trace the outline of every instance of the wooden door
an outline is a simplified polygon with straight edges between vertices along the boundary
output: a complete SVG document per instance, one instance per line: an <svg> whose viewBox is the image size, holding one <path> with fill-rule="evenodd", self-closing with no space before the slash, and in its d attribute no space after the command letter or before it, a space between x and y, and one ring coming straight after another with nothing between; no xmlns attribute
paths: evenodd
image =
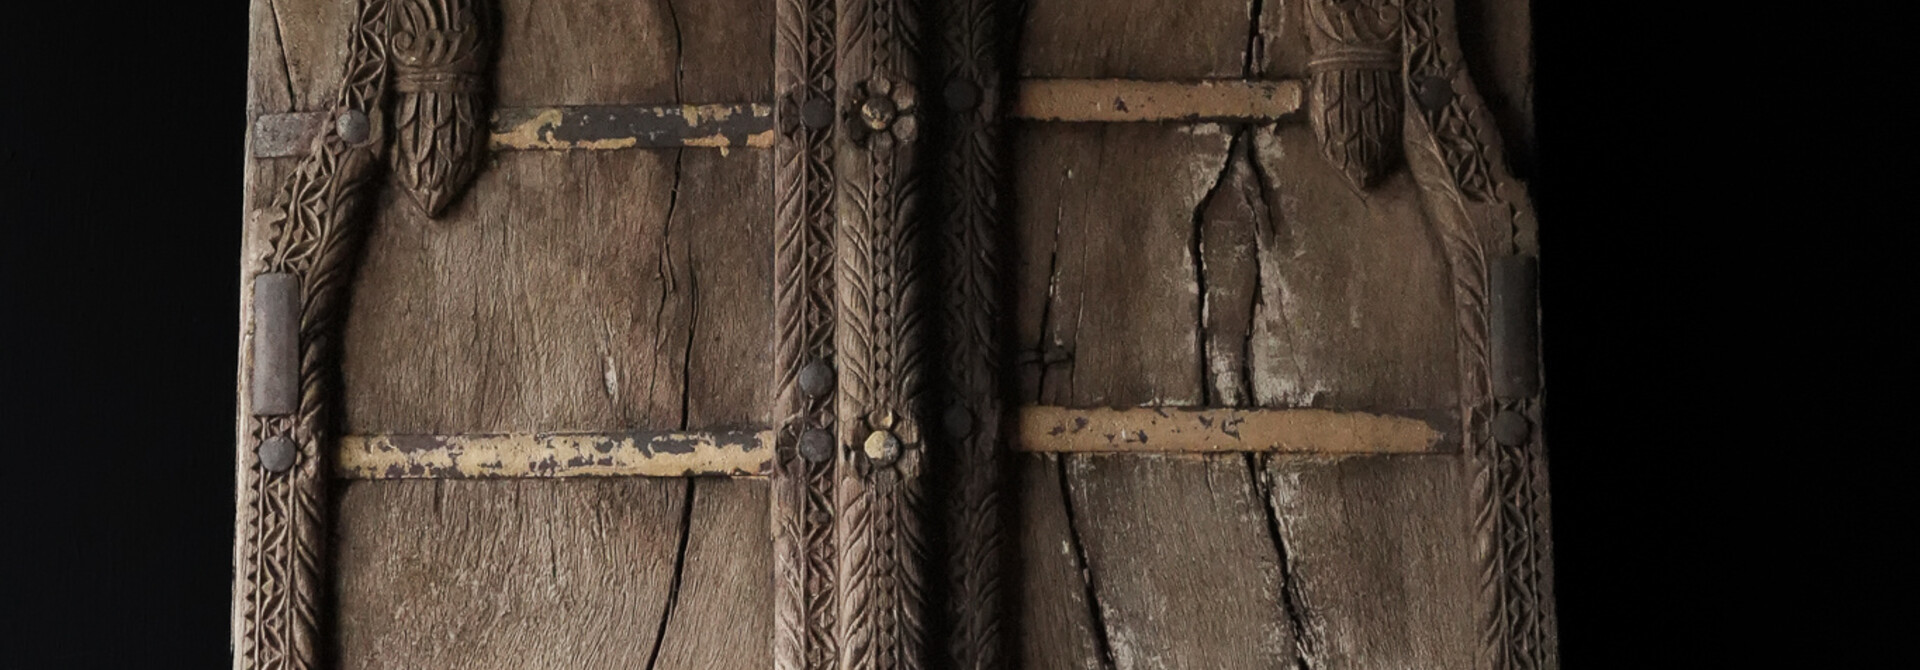
<svg viewBox="0 0 1920 670"><path fill-rule="evenodd" d="M1471 83L1450 0L988 1L838 0L253 0L233 618L236 668L1557 668L1533 291L1537 252L1531 205L1503 155L1497 119L1524 130L1524 114L1496 114ZM1501 26L1522 3L1475 3L1478 22Z"/></svg>

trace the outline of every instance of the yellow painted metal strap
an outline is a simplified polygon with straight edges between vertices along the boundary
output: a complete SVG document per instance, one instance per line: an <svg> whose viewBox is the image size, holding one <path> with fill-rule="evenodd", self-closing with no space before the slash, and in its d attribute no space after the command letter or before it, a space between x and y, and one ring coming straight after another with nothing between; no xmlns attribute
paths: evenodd
<svg viewBox="0 0 1920 670"><path fill-rule="evenodd" d="M337 476L349 479L546 478L597 476L752 476L768 474L771 464L773 435L770 430L709 432L651 431L604 433L531 433L436 435L349 435L339 441L335 470Z"/></svg>
<svg viewBox="0 0 1920 670"><path fill-rule="evenodd" d="M1458 450L1457 428L1443 412L1428 417L1317 409L1251 409L1152 407L1084 409L1030 405L1015 412L1012 442L1015 450L1033 452L1136 453L1281 452L1335 454L1378 454L1443 452Z"/></svg>

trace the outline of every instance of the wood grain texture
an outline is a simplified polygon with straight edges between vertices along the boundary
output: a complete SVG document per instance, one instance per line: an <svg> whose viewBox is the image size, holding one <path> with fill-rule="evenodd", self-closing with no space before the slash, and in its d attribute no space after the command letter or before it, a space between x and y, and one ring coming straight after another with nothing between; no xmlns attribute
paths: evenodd
<svg viewBox="0 0 1920 670"><path fill-rule="evenodd" d="M1402 169L1363 194L1350 187L1343 176L1321 156L1311 130L1298 124L1255 129L1251 148L1265 187L1269 219L1256 229L1260 262L1260 292L1250 344L1253 396L1259 405L1444 409L1454 403L1453 315L1445 267L1413 181Z"/></svg>
<svg viewBox="0 0 1920 670"><path fill-rule="evenodd" d="M1295 636L1282 600L1278 560L1245 459L1236 456L1178 457L1173 456L1077 457L1066 459L1071 502L1085 547L1088 571L1101 608L1114 669L1157 668L1294 668Z"/></svg>
<svg viewBox="0 0 1920 670"><path fill-rule="evenodd" d="M1202 403L1198 331L1199 302L1193 253L1194 212L1215 181L1231 140L1218 126L1084 125L1019 125L1013 150L1016 275L1011 312L1017 345L1035 348L1019 371L1024 401L1067 406L1185 405Z"/></svg>
<svg viewBox="0 0 1920 670"><path fill-rule="evenodd" d="M1032 0L1027 3L1016 67L1021 76L1153 79L1198 79L1239 77L1243 71L1248 41L1251 0L1200 0L1170 3L1153 0L1114 0L1098 2L1071 0Z"/></svg>
<svg viewBox="0 0 1920 670"><path fill-rule="evenodd" d="M1288 554L1291 595L1302 608L1303 653L1307 666L1317 670L1364 670L1380 668L1473 668L1477 637L1473 616L1476 585L1472 571L1473 542L1465 492L1468 478L1465 461L1456 457L1356 457L1337 460L1274 455L1263 468L1277 528Z"/></svg>
<svg viewBox="0 0 1920 670"><path fill-rule="evenodd" d="M439 221L429 222L385 193L354 288L345 335L343 428L356 432L458 433L751 427L768 422L764 392L746 381L767 375L768 259L769 170L765 153L697 151L705 157L655 152L522 153L497 158ZM715 614L766 597L764 482L725 483L689 497L685 480L635 480L562 482L367 482L345 485L338 508L333 655L342 667L642 667L713 667L721 659L759 668L758 648L716 648ZM771 40L770 10L750 1L702 3L501 0L497 95L502 104L665 103L688 97L765 101L772 63L765 50L737 49L738 40ZM337 90L347 11L329 0L258 0L252 36L249 115L322 108ZM259 207L294 160L249 162L249 210ZM719 556L677 573L690 498L704 528L683 539L689 556ZM250 274L262 252L264 230L250 224L245 245ZM723 628L763 640L765 626L744 615Z"/></svg>
<svg viewBox="0 0 1920 670"><path fill-rule="evenodd" d="M1062 485L1061 456L1050 454L1019 454L1011 456L1013 480L1017 490L1015 566L1008 588L1018 634L1012 635L1014 655L1020 668L1055 668L1063 670L1097 670L1110 665L1105 641L1106 633L1096 614L1096 604L1088 582L1083 549L1075 532Z"/></svg>
<svg viewBox="0 0 1920 670"><path fill-rule="evenodd" d="M690 531L682 560L683 569L653 670L764 670L772 665L770 645L773 596L768 584L771 572L771 544L768 537L769 517L768 483L762 480L693 479L694 497L688 524Z"/></svg>
<svg viewBox="0 0 1920 670"><path fill-rule="evenodd" d="M1198 211L1221 178L1233 137L1218 125L1174 126L1021 127L1015 146L1015 286L1013 308L1016 342L1033 348L1019 371L1022 400L1067 406L1200 405L1206 398L1202 353L1202 282ZM1065 529L1045 524L1049 499L1023 498L1023 547L1069 546L1085 557L1086 599L1100 663L1119 668L1196 667L1281 668L1293 658L1291 633L1280 603L1278 562L1243 457L1196 458L1062 456ZM1020 603L1024 635L1041 640L1079 640L1076 618L1059 615L1066 602L1035 602L1038 590ZM1050 575L1023 569L1021 577L1045 584Z"/></svg>
<svg viewBox="0 0 1920 670"><path fill-rule="evenodd" d="M623 478L558 482L506 481L352 482L340 488L336 583L337 659L342 670L562 668L601 669L645 667L659 637L660 621L673 589L687 495L688 480Z"/></svg>

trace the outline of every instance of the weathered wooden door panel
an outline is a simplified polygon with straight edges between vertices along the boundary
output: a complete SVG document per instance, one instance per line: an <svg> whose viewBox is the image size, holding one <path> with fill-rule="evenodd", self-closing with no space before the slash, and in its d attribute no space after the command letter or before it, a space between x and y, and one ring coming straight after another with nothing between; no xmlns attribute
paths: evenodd
<svg viewBox="0 0 1920 670"><path fill-rule="evenodd" d="M1448 0L1026 0L721 0L254 0L235 594L236 668L919 668L1557 668L1531 296L1533 216L1459 54ZM1524 100L1499 69L1506 126L1525 129Z"/></svg>

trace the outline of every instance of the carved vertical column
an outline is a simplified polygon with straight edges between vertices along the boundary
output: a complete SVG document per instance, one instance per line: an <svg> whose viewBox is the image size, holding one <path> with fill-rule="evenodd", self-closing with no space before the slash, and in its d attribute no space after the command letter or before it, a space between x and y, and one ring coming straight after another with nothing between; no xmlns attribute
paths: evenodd
<svg viewBox="0 0 1920 670"><path fill-rule="evenodd" d="M1474 477L1472 496L1480 590L1478 667L1488 670L1549 670L1559 667L1544 443L1537 428L1540 409L1533 272L1537 248L1534 217L1521 184L1507 171L1492 123L1465 70L1459 50L1451 0L1406 0L1404 29L1406 89L1418 112L1408 124L1408 158L1451 273L1458 335L1464 446Z"/></svg>
<svg viewBox="0 0 1920 670"><path fill-rule="evenodd" d="M256 311L255 336L286 342L280 351L257 351L249 386L254 391L248 435L240 455L240 549L236 571L236 667L245 670L317 669L321 665L320 638L327 515L327 454L334 431L339 323L364 230L364 212L384 149L388 0L361 0L353 29L344 80L328 126L263 215L271 232L271 248L255 281L257 300L282 300L282 305ZM272 364L268 359L283 356L291 360Z"/></svg>
<svg viewBox="0 0 1920 670"><path fill-rule="evenodd" d="M484 0L398 0L394 10L391 46L394 61L396 98L393 110L394 143L393 178L428 217L438 217L476 175L489 137L484 73L491 53Z"/></svg>
<svg viewBox="0 0 1920 670"><path fill-rule="evenodd" d="M923 269L917 256L926 229L919 210L920 184L916 170L923 122L919 88L919 19L915 0L838 0L837 82L842 134L835 158L838 178L835 283L839 303L835 337L840 379L836 418L839 587L838 626L841 667L856 670L924 667L927 641L925 564L928 558L924 521L927 460L925 414Z"/></svg>
<svg viewBox="0 0 1920 670"><path fill-rule="evenodd" d="M1356 188L1368 188L1393 169L1402 154L1401 135L1403 104L1400 89L1400 8L1396 0L1307 0L1311 57L1308 67L1310 73L1309 116L1324 154Z"/></svg>
<svg viewBox="0 0 1920 670"><path fill-rule="evenodd" d="M974 670L1001 668L1007 663L1001 627L1004 613L1001 582L1006 561L1001 489L1003 485L1000 434L1002 408L998 372L999 341L996 243L1002 219L1000 191L1001 41L1007 34L1000 24L1001 3L996 0L953 0L940 4L941 49L939 68L943 108L940 239L944 289L941 293L948 397L941 419L944 462L947 502L949 655L955 668Z"/></svg>
<svg viewBox="0 0 1920 670"><path fill-rule="evenodd" d="M774 661L779 670L815 670L835 667L837 662L836 625L835 469L834 344L835 115L834 0L778 0L776 21L775 76L777 139L775 145L776 245L775 251L776 449L772 489L775 594Z"/></svg>

